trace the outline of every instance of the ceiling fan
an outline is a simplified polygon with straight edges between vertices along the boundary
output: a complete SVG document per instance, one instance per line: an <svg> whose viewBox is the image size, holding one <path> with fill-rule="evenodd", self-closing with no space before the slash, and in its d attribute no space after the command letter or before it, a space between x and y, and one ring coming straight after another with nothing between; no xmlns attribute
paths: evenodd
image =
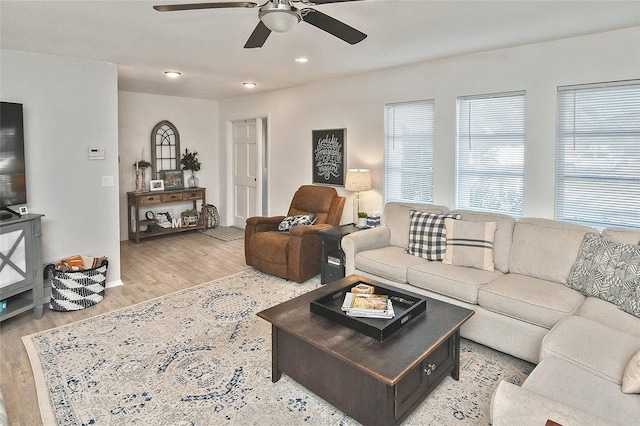
<svg viewBox="0 0 640 426"><path fill-rule="evenodd" d="M186 4L160 5L152 6L157 11L163 12L174 11L225 8L251 8L258 7L260 20L243 48L259 48L263 46L272 31L285 32L290 30L302 20L341 39L346 42L353 45L365 39L367 35L344 23L312 8L306 7L299 9L293 6L293 2L299 2L306 6L312 6L330 3L335 3L361 0L315 0L311 2L307 0L267 0L262 4L251 2L221 2Z"/></svg>

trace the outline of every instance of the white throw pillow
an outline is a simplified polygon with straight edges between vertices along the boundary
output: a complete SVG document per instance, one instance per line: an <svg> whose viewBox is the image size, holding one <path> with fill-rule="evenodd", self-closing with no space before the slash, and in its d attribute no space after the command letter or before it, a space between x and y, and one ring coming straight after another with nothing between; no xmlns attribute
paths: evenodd
<svg viewBox="0 0 640 426"><path fill-rule="evenodd" d="M638 350L628 363L623 376L622 385L622 392L630 394L633 393L640 393L640 350Z"/></svg>
<svg viewBox="0 0 640 426"><path fill-rule="evenodd" d="M494 237L497 226L496 222L474 222L458 220L445 219L446 237L446 249L444 258L441 263L459 266L470 267L490 271L494 271L494 260L493 249Z"/></svg>

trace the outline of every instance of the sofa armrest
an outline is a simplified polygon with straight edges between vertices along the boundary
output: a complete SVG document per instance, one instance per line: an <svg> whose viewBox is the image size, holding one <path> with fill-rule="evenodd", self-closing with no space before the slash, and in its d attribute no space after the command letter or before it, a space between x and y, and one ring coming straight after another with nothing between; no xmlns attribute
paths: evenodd
<svg viewBox="0 0 640 426"><path fill-rule="evenodd" d="M502 380L494 392L491 404L491 419L494 426L508 425L531 426L540 426L551 420L564 426L578 426L587 425L608 426L613 425L603 419L584 412L576 408L538 394L514 384Z"/></svg>
<svg viewBox="0 0 640 426"><path fill-rule="evenodd" d="M355 255L360 252L385 247L390 245L390 238L391 234L388 226L384 225L382 226L368 229L350 234L343 237L341 243L342 249L345 255L345 276L353 274L355 270Z"/></svg>

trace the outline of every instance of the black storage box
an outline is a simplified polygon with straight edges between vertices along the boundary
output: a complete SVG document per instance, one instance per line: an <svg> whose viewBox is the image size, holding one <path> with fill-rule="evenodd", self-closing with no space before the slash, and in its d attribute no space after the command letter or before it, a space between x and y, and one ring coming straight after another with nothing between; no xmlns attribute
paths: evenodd
<svg viewBox="0 0 640 426"><path fill-rule="evenodd" d="M310 311L380 341L384 340L422 313L426 311L426 297L415 293L409 292L390 286L361 281L357 281L352 285L310 302ZM389 319L362 318L350 316L341 310L345 295L353 287L360 284L371 285L375 287L375 294L394 296L414 303L411 305L391 300L396 317Z"/></svg>

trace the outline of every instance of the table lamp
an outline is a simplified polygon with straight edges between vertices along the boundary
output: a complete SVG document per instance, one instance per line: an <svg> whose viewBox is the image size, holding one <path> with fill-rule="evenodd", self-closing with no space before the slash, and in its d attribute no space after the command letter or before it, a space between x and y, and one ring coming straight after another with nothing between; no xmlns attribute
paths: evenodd
<svg viewBox="0 0 640 426"><path fill-rule="evenodd" d="M364 211L363 203L360 197L360 192L370 190L371 188L371 182L370 171L367 169L349 169L347 172L345 182L345 190L356 192L356 194L353 205L353 216L354 224L358 224L358 213Z"/></svg>

